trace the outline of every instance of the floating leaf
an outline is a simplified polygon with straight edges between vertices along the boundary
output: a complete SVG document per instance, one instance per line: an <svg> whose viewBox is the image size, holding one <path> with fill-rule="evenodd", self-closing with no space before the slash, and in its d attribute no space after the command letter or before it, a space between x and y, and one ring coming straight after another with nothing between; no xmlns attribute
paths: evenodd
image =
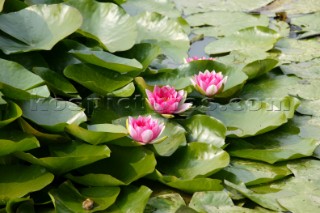
<svg viewBox="0 0 320 213"><path fill-rule="evenodd" d="M232 34L242 29L250 27L258 26L262 26L267 27L269 23L268 17L263 15L251 15L246 13L240 12L215 11L210 12L200 13L191 15L186 18L186 20L191 26L200 28L193 28L193 33L198 34L203 34L206 36L216 37L227 36Z"/></svg>
<svg viewBox="0 0 320 213"><path fill-rule="evenodd" d="M175 10L175 5L172 1L168 0L157 1L149 0L126 0L125 3L121 4L121 5L126 11L128 13L132 16L138 15L138 14L146 11L151 12L156 12L169 17L178 17L180 16L180 12L176 9Z"/></svg>
<svg viewBox="0 0 320 213"><path fill-rule="evenodd" d="M298 109L296 110L300 113L306 115L311 115L316 117L320 117L320 112L319 107L320 101L319 99L317 100L301 100L301 103Z"/></svg>
<svg viewBox="0 0 320 213"><path fill-rule="evenodd" d="M0 145L1 147L0 152L0 156L4 156L18 151L25 151L39 147L40 147L40 145L38 141L34 136L18 131L11 130L13 131L6 131L0 132Z"/></svg>
<svg viewBox="0 0 320 213"><path fill-rule="evenodd" d="M0 109L0 128L1 128L11 123L17 119L22 115L22 111L18 105L13 102L9 101L8 102L7 106L5 106L5 110L2 112Z"/></svg>
<svg viewBox="0 0 320 213"><path fill-rule="evenodd" d="M273 1L271 0L258 0L254 1L248 0L236 0L238 1L230 0L221 1L219 0L212 0L210 1L206 0L190 1L178 0L174 0L174 1L179 9L183 11L186 15L193 13L205 12L210 11L250 11L264 6Z"/></svg>
<svg viewBox="0 0 320 213"><path fill-rule="evenodd" d="M119 183L123 183L127 185L136 180L154 171L156 162L153 152L143 148L139 147L120 147L112 146L111 149L112 154L110 158L97 162L86 167L81 168L80 173L83 174L100 174L101 180L96 179L95 181L91 182L93 180L87 179L82 179L89 185L96 184L103 185L109 182L105 181L108 179L110 184ZM117 164L117 167L113 166ZM113 180L117 179L118 181ZM113 178L109 177L112 176Z"/></svg>
<svg viewBox="0 0 320 213"><path fill-rule="evenodd" d="M240 31L208 44L205 48L205 52L208 54L218 54L227 53L235 50L248 52L265 51L272 49L274 45L277 41L279 39L279 35L274 31L268 28L259 26L257 27L252 27L240 30Z"/></svg>
<svg viewBox="0 0 320 213"><path fill-rule="evenodd" d="M84 62L102 67L119 72L120 73L125 73L129 72L142 70L142 66L136 59L132 59L124 58L102 51L101 51L79 50L73 50L69 52L75 56L75 57Z"/></svg>
<svg viewBox="0 0 320 213"><path fill-rule="evenodd" d="M304 62L292 63L280 66L281 70L286 74L293 74L301 78L307 78L320 79L320 58L315 58L315 59L308 61Z"/></svg>
<svg viewBox="0 0 320 213"><path fill-rule="evenodd" d="M90 0L68 0L66 3L76 8L80 11L82 15L84 20L78 32L85 36L96 40L106 49L111 52L122 51L130 49L134 44L136 40L137 34L136 24L133 18L128 15L124 10L115 4L111 3L107 3Z"/></svg>
<svg viewBox="0 0 320 213"><path fill-rule="evenodd" d="M64 71L64 75L69 78L77 82L86 87L94 92L99 93L97 94L105 95L130 83L134 79L130 77L108 69L92 65L86 64L75 64L67 67Z"/></svg>
<svg viewBox="0 0 320 213"><path fill-rule="evenodd" d="M287 38L283 38L277 43L275 48L280 50L281 52L280 56L279 57L280 62L284 63L297 62L302 62L314 59L320 57L320 44L318 41L314 40L299 40Z"/></svg>
<svg viewBox="0 0 320 213"><path fill-rule="evenodd" d="M222 191L209 191L205 192L198 192L194 193L189 204L190 207L198 211L199 212L212 212L208 209L222 208L221 207L229 206L233 206L234 205L231 199L227 193L228 192Z"/></svg>
<svg viewBox="0 0 320 213"><path fill-rule="evenodd" d="M46 168L56 174L62 174L80 167L85 165L92 164L92 163L110 156L110 149L106 146L98 146L90 145L74 141L74 142L66 144L61 144L51 145L49 148L51 155L47 157L42 157L38 158L30 153L25 153L21 152L14 154L19 158L33 164L40 165Z"/></svg>
<svg viewBox="0 0 320 213"><path fill-rule="evenodd" d="M70 182L66 182L62 184L57 188L50 190L49 194L55 206L56 211L58 212L62 211L67 213L75 212L80 213L84 213L100 211L105 210L114 203L117 197L120 192L120 187L99 187L81 188L78 191ZM87 199L91 199L86 202L93 202L92 208L84 209L83 204Z"/></svg>
<svg viewBox="0 0 320 213"><path fill-rule="evenodd" d="M265 163L258 162L252 161L248 161L237 159L233 159L230 163L230 165L214 175L214 177L219 177L227 180L234 183L244 183L248 186L254 185L271 182L285 177L291 174L290 170L284 165L272 165Z"/></svg>
<svg viewBox="0 0 320 213"><path fill-rule="evenodd" d="M108 208L108 212L112 213L125 212L129 210L133 212L143 212L150 196L152 192L148 187L142 185L140 188L133 187L133 186L122 189L119 198L113 206L109 209Z"/></svg>
<svg viewBox="0 0 320 213"><path fill-rule="evenodd" d="M227 128L227 132L228 136L235 137L247 137L256 135L264 133L272 130L278 127L287 122L288 117L284 109L279 108L272 104L261 101L251 100L247 100L249 101L232 102L226 105L220 105L211 103L207 109L207 114L216 118L224 123ZM288 109L292 112L296 109L292 107Z"/></svg>
<svg viewBox="0 0 320 213"><path fill-rule="evenodd" d="M136 43L140 43L147 42L156 44L161 48L163 53L178 62L182 62L187 56L187 52L189 48L189 40L187 35L184 30L183 26L177 20L169 18L160 14L155 13L145 12L137 17L138 37Z"/></svg>
<svg viewBox="0 0 320 213"><path fill-rule="evenodd" d="M32 165L33 166L11 165L0 165L0 171L1 175L0 180L0 204L2 205L11 199L19 198L24 196L31 192L40 190L49 184L53 181L54 176L41 167Z"/></svg>
<svg viewBox="0 0 320 213"><path fill-rule="evenodd" d="M193 142L194 143L190 143L185 147L183 147L177 150L172 156L165 158L158 159L158 164L157 169L167 175L171 175L183 179L192 179L198 177L205 177L210 175L225 167L229 164L229 155L224 151L210 144Z"/></svg>
<svg viewBox="0 0 320 213"><path fill-rule="evenodd" d="M36 50L50 50L56 43L77 30L81 25L82 21L82 17L78 10L65 4L56 4L50 5L41 4L37 5L34 5L19 11L0 15L0 30L4 32L0 37L0 48L7 54L21 52L26 52ZM13 28L10 26L16 26Z"/></svg>
<svg viewBox="0 0 320 213"><path fill-rule="evenodd" d="M186 120L185 125L188 135L188 139L191 143L193 141L206 143L211 144L217 147L222 147L225 143L226 127L218 120L212 117L204 115L196 115Z"/></svg>
<svg viewBox="0 0 320 213"><path fill-rule="evenodd" d="M181 196L180 194L176 193L165 193L167 194L163 194L152 197L149 199L146 207L144 211L146 213L151 213L155 211L156 211L159 213L176 213L176 212L181 206L185 206L185 202Z"/></svg>
<svg viewBox="0 0 320 213"><path fill-rule="evenodd" d="M320 34L320 29L319 31L320 25L320 12L316 12L316 13L304 15L305 16L293 17L292 16L290 23L297 26L301 28L298 33L299 33L299 38L303 38ZM320 9L320 4L319 7Z"/></svg>
<svg viewBox="0 0 320 213"><path fill-rule="evenodd" d="M87 120L84 110L75 104L71 102L65 101L61 101L56 99L50 98L42 99L26 101L22 103L21 107L23 111L23 116L28 119L41 126L51 131L58 132L62 132L68 124L74 124L78 125L83 122Z"/></svg>
<svg viewBox="0 0 320 213"><path fill-rule="evenodd" d="M319 1L315 0L301 0L297 1L293 0L283 0L281 1L275 1L267 6L262 8L263 9L259 10L260 12L274 15L275 13L280 12L284 12L284 11L291 16L293 15L310 13L317 12L320 10L320 5Z"/></svg>
<svg viewBox="0 0 320 213"><path fill-rule="evenodd" d="M87 129L81 127L74 124L73 124L66 126L66 132L67 132L78 138L94 145L100 144L103 143L123 137L128 135L126 128L120 125L106 124L87 125Z"/></svg>
<svg viewBox="0 0 320 213"><path fill-rule="evenodd" d="M46 83L53 92L60 95L68 96L72 97L76 97L78 92L74 86L62 75L47 68L39 67L35 67L34 69L33 67L33 72L41 77Z"/></svg>
<svg viewBox="0 0 320 213"><path fill-rule="evenodd" d="M37 97L48 97L50 94L48 89L46 86L42 86L45 82L38 76L29 71L19 64L14 62L5 60L0 58L0 89L5 96L16 99L21 100L26 100ZM7 74L10 73L10 75Z"/></svg>

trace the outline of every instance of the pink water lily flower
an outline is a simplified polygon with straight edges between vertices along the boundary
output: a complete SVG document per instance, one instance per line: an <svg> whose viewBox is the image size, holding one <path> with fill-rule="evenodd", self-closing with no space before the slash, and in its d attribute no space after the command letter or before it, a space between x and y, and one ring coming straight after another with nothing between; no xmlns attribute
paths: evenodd
<svg viewBox="0 0 320 213"><path fill-rule="evenodd" d="M184 103L186 99L187 94L184 90L176 91L174 87L168 85L166 86L161 86L163 87L155 86L153 92L146 90L147 98L148 96L147 101L150 107L155 111L161 114L176 114L181 113L189 109L192 105L191 103Z"/></svg>
<svg viewBox="0 0 320 213"><path fill-rule="evenodd" d="M220 72L217 73L214 71L209 72L207 69L204 73L200 71L198 75L194 75L192 79L191 80L196 90L202 94L208 97L211 97L218 93L223 89L223 85L225 84L227 80L227 76L224 77L222 73Z"/></svg>
<svg viewBox="0 0 320 213"><path fill-rule="evenodd" d="M216 59L211 57L207 58L205 57L201 57L193 56L195 57L190 57L185 59L185 62L188 63L192 61L203 60L214 60Z"/></svg>
<svg viewBox="0 0 320 213"><path fill-rule="evenodd" d="M155 139L159 138L158 137L164 129L164 124L155 119L150 116L140 116L137 118L129 117L127 121L127 128L129 133L133 140L137 141L139 143L144 145L150 143L152 143Z"/></svg>

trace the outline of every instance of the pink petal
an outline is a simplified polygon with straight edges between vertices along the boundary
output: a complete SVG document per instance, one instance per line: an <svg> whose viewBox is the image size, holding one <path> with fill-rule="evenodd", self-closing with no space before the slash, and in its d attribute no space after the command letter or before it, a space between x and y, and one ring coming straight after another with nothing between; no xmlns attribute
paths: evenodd
<svg viewBox="0 0 320 213"><path fill-rule="evenodd" d="M152 130L148 129L149 130L144 130L146 131L142 132L141 137L142 141L141 142L147 143L151 141L153 138L153 134Z"/></svg>
<svg viewBox="0 0 320 213"><path fill-rule="evenodd" d="M217 87L214 85L210 85L207 89L205 93L206 93L207 96L214 96L212 95L216 94L217 90Z"/></svg>
<svg viewBox="0 0 320 213"><path fill-rule="evenodd" d="M189 109L190 107L191 109L192 103L185 103L181 105L175 112L176 113L181 113Z"/></svg>

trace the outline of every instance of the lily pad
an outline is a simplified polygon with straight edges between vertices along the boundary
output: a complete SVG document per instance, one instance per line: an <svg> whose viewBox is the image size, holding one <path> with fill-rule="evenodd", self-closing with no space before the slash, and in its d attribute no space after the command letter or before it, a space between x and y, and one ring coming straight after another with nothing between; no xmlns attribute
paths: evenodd
<svg viewBox="0 0 320 213"><path fill-rule="evenodd" d="M49 194L55 206L55 210L58 212L62 211L67 213L75 212L80 213L84 213L100 211L105 210L114 203L116 199L120 192L120 187L98 187L82 188L78 191L70 182L66 182L62 184L57 188L50 190ZM93 201L93 207L88 209L83 208L83 204L87 199L91 199L87 202Z"/></svg>
<svg viewBox="0 0 320 213"><path fill-rule="evenodd" d="M320 10L320 5L319 1L315 0L301 0L297 1L293 0L282 0L278 1L275 1L265 7L261 8L261 10L257 10L260 12L274 15L275 13L280 12L285 12L289 15L291 16L301 14L306 14L310 13L317 12Z"/></svg>
<svg viewBox="0 0 320 213"><path fill-rule="evenodd" d="M153 173L147 176L150 179L159 181L164 184L173 188L189 193L193 193L199 191L219 191L223 190L223 186L221 184L221 180L214 179L210 178L202 178L202 177L190 179L183 179L175 177L176 176L163 175L157 170L156 169Z"/></svg>
<svg viewBox="0 0 320 213"><path fill-rule="evenodd" d="M316 58L309 61L293 63L288 64L280 66L281 70L286 74L293 74L301 78L307 78L320 79L320 58Z"/></svg>
<svg viewBox="0 0 320 213"><path fill-rule="evenodd" d="M3 205L11 199L19 198L24 196L31 192L40 190L49 184L53 181L54 177L51 173L47 172L44 168L37 166L31 165L33 166L11 165L1 165L0 168L1 175L0 180L0 204Z"/></svg>
<svg viewBox="0 0 320 213"><path fill-rule="evenodd" d="M17 119L22 116L22 111L18 105L13 102L9 101L8 100L8 104L5 106L5 110L2 112L1 110L0 113L1 117L0 122L0 128L1 128L11 123Z"/></svg>
<svg viewBox="0 0 320 213"><path fill-rule="evenodd" d="M2 147L0 151L0 156L4 156L18 151L25 151L39 147L40 147L40 145L38 141L34 136L18 131L11 130L13 131L4 131L0 133L0 146Z"/></svg>
<svg viewBox="0 0 320 213"><path fill-rule="evenodd" d="M192 143L188 143L186 147L183 147L177 150L172 156L165 158L158 159L158 164L157 169L167 175L171 175L183 179L192 179L198 177L205 177L210 175L225 167L229 164L229 156L226 152L221 149L217 148L211 144L194 142Z"/></svg>
<svg viewBox="0 0 320 213"><path fill-rule="evenodd" d="M186 15L194 13L204 12L211 11L250 11L264 6L268 4L274 0L258 0L254 1L248 0L236 0L238 1L230 0L221 1L219 0L213 0L207 1L209 0L190 1L178 0L174 0L178 8L179 9L183 11Z"/></svg>
<svg viewBox="0 0 320 213"><path fill-rule="evenodd" d="M247 186L255 185L265 183L271 182L285 177L291 174L290 170L284 165L271 165L266 163L244 160L237 159L233 159L230 163L230 165L214 175L214 177L219 177L227 180L234 183L243 183Z"/></svg>
<svg viewBox="0 0 320 213"><path fill-rule="evenodd" d="M227 129L227 135L231 137L248 137L261 134L273 130L287 122L288 118L286 113L284 110L273 105L262 101L250 100L237 102L231 103L225 105L220 105L211 103L207 110L207 114L216 118L226 125ZM291 107L289 110L294 111L295 109Z"/></svg>
<svg viewBox="0 0 320 213"><path fill-rule="evenodd" d="M296 110L300 113L305 115L309 115L317 117L320 117L320 112L319 107L320 101L319 99L317 100L301 100L301 103L298 109Z"/></svg>
<svg viewBox="0 0 320 213"><path fill-rule="evenodd" d="M155 211L156 211L159 213L176 213L176 212L181 206L185 206L186 205L184 200L183 199L180 194L176 193L165 193L167 194L163 194L151 197L148 201L147 205L144 212L147 213L151 213Z"/></svg>
<svg viewBox="0 0 320 213"><path fill-rule="evenodd" d="M75 56L75 57L84 62L102 67L119 72L120 73L125 73L129 72L142 70L142 66L136 59L132 59L124 58L117 56L107 52L101 51L79 50L73 50L69 52Z"/></svg>
<svg viewBox="0 0 320 213"><path fill-rule="evenodd" d="M149 198L152 192L148 187L142 185L139 188L131 186L122 189L118 199L117 200L115 204L108 209L108 212L112 213L125 212L129 210L133 212L143 212L145 208Z"/></svg>
<svg viewBox="0 0 320 213"><path fill-rule="evenodd" d="M112 154L111 157L82 168L78 171L83 175L92 174L96 174L100 175L101 179L97 179L93 180L87 179L82 178L82 183L86 183L86 185L90 185L94 184L105 185L106 183L110 183L114 185L116 183L120 183L119 185L128 184L148 174L153 172L155 168L156 162L153 152L143 148L139 147L122 147L112 146L111 149ZM118 167L114 167L115 164ZM115 181L116 178L119 181Z"/></svg>
<svg viewBox="0 0 320 213"><path fill-rule="evenodd" d="M95 145L103 143L117 139L128 135L126 128L120 125L106 124L87 125L87 129L86 129L74 124L73 124L66 126L66 131L74 136L91 144Z"/></svg>
<svg viewBox="0 0 320 213"><path fill-rule="evenodd" d="M15 154L15 156L30 163L43 166L54 173L59 175L70 171L85 165L92 164L92 163L110 156L110 149L106 146L103 145L99 146L90 145L74 141L72 143L51 145L49 148L51 155L47 157L38 157L33 155L29 153L19 152ZM34 150L40 152L40 156L44 156L42 152L41 154L41 150Z"/></svg>
<svg viewBox="0 0 320 213"><path fill-rule="evenodd" d="M283 38L276 44L275 48L281 51L281 53L279 57L280 62L284 63L297 62L302 62L312 60L312 59L320 57L320 44L318 41L314 40L299 40L287 38Z"/></svg>
<svg viewBox="0 0 320 213"><path fill-rule="evenodd" d="M301 28L302 29L298 31L299 35L298 37L301 38L303 38L320 34L320 29L319 31L320 25L320 12L316 12L316 13L304 15L305 16L293 17L291 19L291 24L295 25ZM319 7L320 9L320 4Z"/></svg>
<svg viewBox="0 0 320 213"><path fill-rule="evenodd" d="M6 54L31 51L36 50L49 50L58 42L77 30L82 25L82 17L78 10L65 4L55 4L51 5L40 4L34 5L19 11L0 15L0 30L4 32L0 37L0 47ZM10 26L16 26L13 28Z"/></svg>
<svg viewBox="0 0 320 213"><path fill-rule="evenodd" d="M163 54L167 55L173 59L178 62L182 62L187 56L187 52L189 48L189 40L187 35L184 30L183 26L181 24L177 19L173 19L162 15L157 13L146 12L137 16L137 23L138 35L136 43L154 43L158 45L161 49Z"/></svg>
<svg viewBox="0 0 320 213"><path fill-rule="evenodd" d="M200 142L211 144L215 146L220 148L220 147L224 146L225 142L226 128L220 121L212 117L204 115L194 115L194 116L186 120L185 124L186 130L187 128L188 140L191 142L195 141Z"/></svg>
<svg viewBox="0 0 320 213"><path fill-rule="evenodd" d="M26 100L37 97L49 97L50 93L47 87L43 86L45 82L37 75L34 74L19 64L14 62L5 60L0 58L0 89L5 96L16 99L21 100ZM10 73L10 75L7 74Z"/></svg>
<svg viewBox="0 0 320 213"><path fill-rule="evenodd" d="M179 11L175 8L175 4L172 1L168 0L155 1L151 0L127 0L120 6L123 7L126 11L126 12L132 16L134 16L146 11L152 12L156 12L163 15L170 17L178 17L181 15Z"/></svg>
<svg viewBox="0 0 320 213"><path fill-rule="evenodd" d="M42 99L26 101L21 104L21 107L23 111L23 116L28 119L44 128L54 132L63 132L65 127L69 124L74 124L78 125L83 122L87 120L84 110L77 105L71 102L66 101L62 101L51 98Z"/></svg>
<svg viewBox="0 0 320 213"><path fill-rule="evenodd" d="M188 206L200 212L212 212L208 209L212 209L219 208L229 206L234 206L232 199L231 199L226 191L209 191L205 192L198 192L194 193Z"/></svg>
<svg viewBox="0 0 320 213"><path fill-rule="evenodd" d="M212 55L217 54L227 53L235 50L248 52L265 51L271 50L279 38L279 35L275 31L265 27L259 26L257 27L252 27L244 29L218 40L212 42L208 44L205 48L205 52Z"/></svg>
<svg viewBox="0 0 320 213"><path fill-rule="evenodd" d="M67 67L64 71L64 75L69 78L77 82L86 87L94 92L99 93L97 94L105 95L130 83L134 79L129 76L123 75L117 72L104 68L92 65L86 64L75 64Z"/></svg>
<svg viewBox="0 0 320 213"><path fill-rule="evenodd" d="M318 145L318 141L307 134L303 135L299 135L299 126L293 123L288 123L282 127L278 130L259 136L254 137L243 140L235 139L237 140L232 140L228 150L231 156L255 160L263 161L272 164L276 162L299 158L308 156L312 156L313 152L314 152Z"/></svg>
<svg viewBox="0 0 320 213"><path fill-rule="evenodd" d="M113 3L109 3L99 2L92 0L68 0L66 3L78 9L81 13L83 17L83 21L82 25L78 31L81 34L85 36L96 40L107 50L111 52L122 51L130 49L134 44L136 40L137 36L137 28L133 18L128 15L122 8Z"/></svg>
<svg viewBox="0 0 320 213"><path fill-rule="evenodd" d="M193 27L201 27L199 28L194 28L192 33L199 34L204 34L204 36L218 37L227 36L232 34L242 29L250 27L261 26L267 27L269 23L268 17L263 15L251 15L246 13L240 12L215 11L214 11L211 12L201 13L191 15L186 18L186 21Z"/></svg>

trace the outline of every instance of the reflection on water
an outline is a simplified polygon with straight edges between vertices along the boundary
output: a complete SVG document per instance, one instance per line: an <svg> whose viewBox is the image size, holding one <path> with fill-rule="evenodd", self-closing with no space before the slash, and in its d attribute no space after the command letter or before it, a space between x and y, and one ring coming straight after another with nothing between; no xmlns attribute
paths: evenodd
<svg viewBox="0 0 320 213"><path fill-rule="evenodd" d="M202 56L208 57L204 50L205 46L206 46L211 42L217 39L213 38L214 37L204 37L204 39L202 40L197 41L193 43L192 44L190 48L188 53L189 57L197 56L200 57L204 57Z"/></svg>

